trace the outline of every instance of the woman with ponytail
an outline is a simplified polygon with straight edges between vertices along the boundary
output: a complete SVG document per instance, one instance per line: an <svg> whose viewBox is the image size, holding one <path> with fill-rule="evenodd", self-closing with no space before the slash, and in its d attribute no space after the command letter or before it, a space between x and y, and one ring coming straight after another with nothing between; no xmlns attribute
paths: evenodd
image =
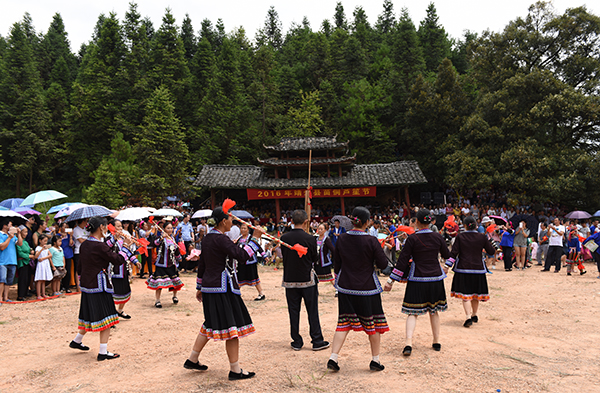
<svg viewBox="0 0 600 393"><path fill-rule="evenodd" d="M444 271L447 273L449 268L453 268L454 274L451 291L451 296L462 299L465 312L467 318L463 326L469 328L474 322L478 322L478 318L477 314L479 303L489 300L489 294L486 276L487 270L484 256L481 251L484 250L487 258L492 258L496 251L486 236L477 232L477 225L476 220L471 216L467 216L464 221L466 231L459 234L456 238L451 252L451 256L445 263Z"/></svg>
<svg viewBox="0 0 600 393"><path fill-rule="evenodd" d="M113 299L113 289L109 275L110 269L114 266L121 266L132 256L131 251L123 245L123 241L119 240L116 245L116 251L103 241L107 231L107 220L103 217L94 217L89 220L86 229L91 235L80 246L80 262L77 266L77 272L80 277L81 294L78 327L78 334L69 345L72 348L86 351L90 348L82 344L82 339L87 332L100 332L100 347L97 361L119 358L118 354L108 352L107 347L111 327L119 322L117 313Z"/></svg>
<svg viewBox="0 0 600 393"><path fill-rule="evenodd" d="M338 322L332 345L332 353L326 367L335 372L340 370L338 363L338 355L350 330L363 331L368 335L371 349L372 359L369 365L371 371L382 371L384 367L379 360L380 348L380 335L390 330L382 307L381 296L382 288L375 271L375 266L381 270L387 267L388 261L377 239L365 232L370 220L370 211L363 207L356 207L352 213L353 229L340 235L335 245L334 258L335 285L338 292Z"/></svg>

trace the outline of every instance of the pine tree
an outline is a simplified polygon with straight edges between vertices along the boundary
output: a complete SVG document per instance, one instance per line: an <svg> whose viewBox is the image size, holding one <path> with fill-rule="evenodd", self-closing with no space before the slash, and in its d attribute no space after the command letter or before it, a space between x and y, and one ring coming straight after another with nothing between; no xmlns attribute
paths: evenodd
<svg viewBox="0 0 600 393"><path fill-rule="evenodd" d="M268 11L263 28L258 30L256 37L256 42L258 47L266 45L272 46L275 50L279 50L283 44L282 31L282 24L279 18L279 16L274 6L271 6Z"/></svg>
<svg viewBox="0 0 600 393"><path fill-rule="evenodd" d="M375 26L380 36L386 36L391 33L394 28L395 28L396 22L393 9L393 4L391 0L384 0L383 7L383 12L378 16L378 20Z"/></svg>
<svg viewBox="0 0 600 393"><path fill-rule="evenodd" d="M334 18L334 22L336 29L340 29L347 30L348 26L346 18L344 11L344 6L343 8L342 2L338 1L336 4Z"/></svg>
<svg viewBox="0 0 600 393"><path fill-rule="evenodd" d="M186 188L184 181L188 173L189 154L188 149L183 140L184 136L184 131L178 118L175 113L175 107L171 94L165 86L160 86L152 94L148 101L146 108L146 115L135 139L136 143L135 150L138 166L143 169L139 189L142 196L156 202L169 195L177 194Z"/></svg>
<svg viewBox="0 0 600 393"><path fill-rule="evenodd" d="M418 32L419 40L426 66L426 70L430 72L435 72L438 66L444 58L449 57L451 46L444 28L439 24L439 20L434 3L430 3L427 9L427 13L425 19L420 24Z"/></svg>
<svg viewBox="0 0 600 393"><path fill-rule="evenodd" d="M182 23L181 32L181 36L183 44L185 51L185 57L188 62L192 60L197 48L197 40L193 28L191 19L187 13Z"/></svg>
<svg viewBox="0 0 600 393"><path fill-rule="evenodd" d="M44 36L40 44L39 67L42 80L45 88L49 87L51 83L59 83L62 87L66 94L70 94L72 83L76 74L77 64L77 60L71 51L67 33L61 15L55 14L48 30Z"/></svg>

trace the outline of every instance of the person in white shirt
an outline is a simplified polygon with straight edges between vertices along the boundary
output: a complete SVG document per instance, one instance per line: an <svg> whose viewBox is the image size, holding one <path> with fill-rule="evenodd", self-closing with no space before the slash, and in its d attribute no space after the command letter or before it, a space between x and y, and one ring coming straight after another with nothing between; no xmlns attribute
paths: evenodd
<svg viewBox="0 0 600 393"><path fill-rule="evenodd" d="M240 226L239 228L240 223L234 219L234 223L229 231L225 233L233 242L237 241L241 234L240 231Z"/></svg>
<svg viewBox="0 0 600 393"><path fill-rule="evenodd" d="M553 223L548 225L549 247L544 269L541 271L550 271L550 267L555 264L555 273L559 272L561 267L561 258L563 251L563 236L565 232L565 227L561 223L559 218L554 218Z"/></svg>
<svg viewBox="0 0 600 393"><path fill-rule="evenodd" d="M378 238L379 229L380 225L380 221L378 220L374 220L372 225L369 230L369 235L374 236L372 237Z"/></svg>

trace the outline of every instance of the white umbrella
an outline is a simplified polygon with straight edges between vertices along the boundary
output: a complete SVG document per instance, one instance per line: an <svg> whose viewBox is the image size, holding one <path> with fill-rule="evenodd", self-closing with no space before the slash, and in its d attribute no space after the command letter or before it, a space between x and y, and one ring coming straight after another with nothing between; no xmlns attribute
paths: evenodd
<svg viewBox="0 0 600 393"><path fill-rule="evenodd" d="M212 215L212 210L208 209L197 210L192 216L191 219L204 218L211 217Z"/></svg>
<svg viewBox="0 0 600 393"><path fill-rule="evenodd" d="M128 208L121 211L119 213L116 217L117 220L124 221L136 221L144 219L150 216L152 214L148 209L140 207L131 207L133 208Z"/></svg>
<svg viewBox="0 0 600 393"><path fill-rule="evenodd" d="M152 215L157 216L168 216L181 217L184 215L183 214L176 210L171 208L162 208L152 213Z"/></svg>
<svg viewBox="0 0 600 393"><path fill-rule="evenodd" d="M19 213L11 210L0 210L0 220L7 217L13 220L13 224L17 224L18 223L19 225L24 224L28 221L28 219Z"/></svg>
<svg viewBox="0 0 600 393"><path fill-rule="evenodd" d="M76 210L82 207L88 206L88 204L82 203L76 203L71 205L70 205L63 208L57 212L54 218L60 218L69 216L72 213Z"/></svg>

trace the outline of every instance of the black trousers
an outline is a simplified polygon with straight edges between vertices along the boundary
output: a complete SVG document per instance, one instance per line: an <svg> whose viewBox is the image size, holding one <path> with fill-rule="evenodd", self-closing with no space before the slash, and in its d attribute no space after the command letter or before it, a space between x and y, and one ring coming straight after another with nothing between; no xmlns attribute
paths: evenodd
<svg viewBox="0 0 600 393"><path fill-rule="evenodd" d="M19 275L18 280L18 298L20 299L25 298L28 294L28 290L30 279L30 267L28 263L17 270Z"/></svg>
<svg viewBox="0 0 600 393"><path fill-rule="evenodd" d="M304 303L307 311L309 323L311 342L313 346L324 342L321 329L318 310L318 285L305 288L286 288L286 297L290 321L290 331L294 346L299 348L303 346L303 339L299 332L300 312L302 299L304 299Z"/></svg>
<svg viewBox="0 0 600 393"><path fill-rule="evenodd" d="M66 274L64 278L62 279L61 284L61 288L67 289L70 288L71 272L72 258L66 259L65 257L65 262ZM74 272L76 273L75 265L73 265Z"/></svg>
<svg viewBox="0 0 600 393"><path fill-rule="evenodd" d="M547 256L544 269L546 270L550 270L550 267L554 265L555 267L555 271L560 271L561 267L561 257L563 253L563 246L550 246L548 250Z"/></svg>
<svg viewBox="0 0 600 393"><path fill-rule="evenodd" d="M599 274L600 274L600 256L595 250L592 254L594 260L597 264L597 266Z"/></svg>
<svg viewBox="0 0 600 393"><path fill-rule="evenodd" d="M143 273L144 269L144 266L147 265L147 267L149 275L152 275L153 271L152 270L153 263L152 262L152 249L148 249L148 255L141 254L141 268L139 273L139 277L146 273Z"/></svg>
<svg viewBox="0 0 600 393"><path fill-rule="evenodd" d="M502 248L503 254L504 268L507 269L512 269L512 247L503 246Z"/></svg>

